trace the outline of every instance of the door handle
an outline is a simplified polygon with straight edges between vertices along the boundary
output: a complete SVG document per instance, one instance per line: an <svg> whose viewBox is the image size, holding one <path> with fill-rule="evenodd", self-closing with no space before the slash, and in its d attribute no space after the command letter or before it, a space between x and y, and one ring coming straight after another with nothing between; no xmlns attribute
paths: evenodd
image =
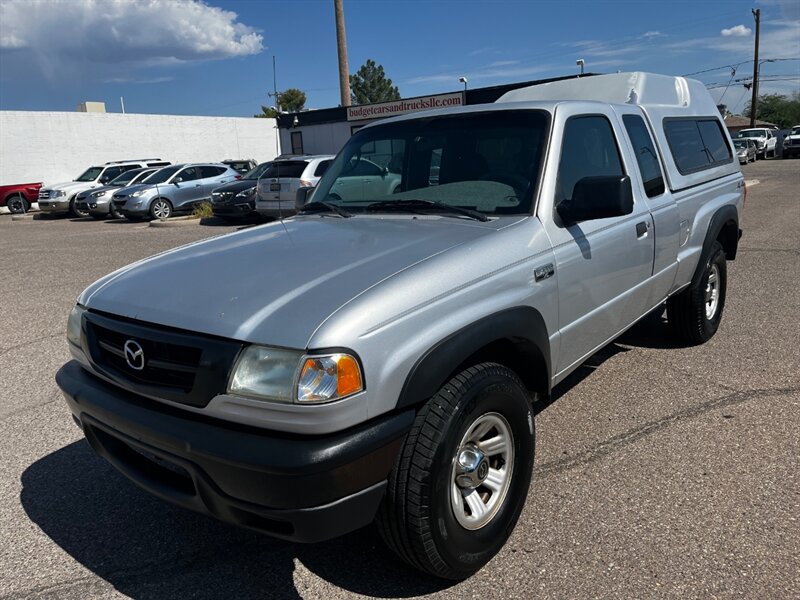
<svg viewBox="0 0 800 600"><path fill-rule="evenodd" d="M648 224L645 222L640 222L636 224L636 232L637 238L641 239L646 236L649 228Z"/></svg>

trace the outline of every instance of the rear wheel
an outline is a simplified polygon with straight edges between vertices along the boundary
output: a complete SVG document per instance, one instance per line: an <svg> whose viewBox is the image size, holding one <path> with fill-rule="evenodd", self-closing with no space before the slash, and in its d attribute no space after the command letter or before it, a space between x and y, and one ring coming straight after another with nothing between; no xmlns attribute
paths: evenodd
<svg viewBox="0 0 800 600"><path fill-rule="evenodd" d="M419 569L443 578L461 579L471 576L487 563L502 547L516 524L527 497L534 457L534 431L530 400L524 386L514 372L499 364L483 363L467 369L454 377L421 409L390 476L387 493L378 515L378 528L385 542L405 561Z"/></svg>
<svg viewBox="0 0 800 600"><path fill-rule="evenodd" d="M727 274L725 253L720 243L716 240L704 262L702 274L697 284L691 286L679 294L669 299L667 303L667 312L669 325L680 339L691 344L700 344L706 342L717 332L722 316L726 294Z"/></svg>
<svg viewBox="0 0 800 600"><path fill-rule="evenodd" d="M17 194L7 199L6 205L9 210L12 214L21 214L25 213L29 210L30 206L28 202L21 194Z"/></svg>
<svg viewBox="0 0 800 600"><path fill-rule="evenodd" d="M166 219L170 217L172 213L172 204L167 200L162 198L158 198L153 201L150 207L150 216L154 219Z"/></svg>

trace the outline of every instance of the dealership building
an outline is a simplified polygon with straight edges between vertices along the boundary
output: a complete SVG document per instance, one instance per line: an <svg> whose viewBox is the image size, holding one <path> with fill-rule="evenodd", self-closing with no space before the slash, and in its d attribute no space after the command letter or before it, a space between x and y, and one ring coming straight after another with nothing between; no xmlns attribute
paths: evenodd
<svg viewBox="0 0 800 600"><path fill-rule="evenodd" d="M298 113L287 113L277 116L281 149L283 154L336 154L352 135L360 128L379 119L432 109L491 103L495 101L507 92L515 89L576 77L569 76L547 79L514 83L435 95L415 97L384 103L303 111Z"/></svg>

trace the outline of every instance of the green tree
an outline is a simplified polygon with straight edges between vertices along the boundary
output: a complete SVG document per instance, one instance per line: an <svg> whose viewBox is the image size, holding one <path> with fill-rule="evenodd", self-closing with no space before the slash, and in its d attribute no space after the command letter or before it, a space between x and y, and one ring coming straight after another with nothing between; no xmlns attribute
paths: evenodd
<svg viewBox="0 0 800 600"><path fill-rule="evenodd" d="M782 128L787 128L800 123L800 93L795 92L792 96L788 96L780 94L770 94L760 95L758 99L757 112L757 119L775 124ZM751 113L751 103L747 102L743 112L744 116L750 117Z"/></svg>
<svg viewBox="0 0 800 600"><path fill-rule="evenodd" d="M307 97L304 92L296 88L290 88L277 94L277 104L283 112L301 112L304 108ZM261 113L253 116L257 118L276 118L278 114L278 110L273 107L269 107L261 105Z"/></svg>
<svg viewBox="0 0 800 600"><path fill-rule="evenodd" d="M278 94L278 99L281 110L287 112L299 112L304 109L307 97L304 92L296 88L289 88Z"/></svg>
<svg viewBox="0 0 800 600"><path fill-rule="evenodd" d="M354 75L350 75L351 97L352 104L366 104L390 101L401 99L398 87L392 85L392 80L386 77L383 67L369 58Z"/></svg>
<svg viewBox="0 0 800 600"><path fill-rule="evenodd" d="M276 109L272 107L268 107L263 105L261 107L261 114L252 115L256 118L276 118L278 113Z"/></svg>

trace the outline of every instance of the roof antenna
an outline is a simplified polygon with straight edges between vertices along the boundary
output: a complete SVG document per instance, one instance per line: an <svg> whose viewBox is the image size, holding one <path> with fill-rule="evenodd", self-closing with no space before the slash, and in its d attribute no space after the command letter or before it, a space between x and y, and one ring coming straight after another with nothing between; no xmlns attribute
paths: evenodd
<svg viewBox="0 0 800 600"><path fill-rule="evenodd" d="M280 134L278 119L281 113L280 97L277 91L276 74L276 58L273 54L273 93L269 94L275 98L276 110L275 140L276 146L276 159L280 156L279 136ZM281 203L281 197L282 193L280 179L280 160L275 161L276 175L276 179L278 187L278 210L279 220L291 242L291 237L283 219Z"/></svg>

